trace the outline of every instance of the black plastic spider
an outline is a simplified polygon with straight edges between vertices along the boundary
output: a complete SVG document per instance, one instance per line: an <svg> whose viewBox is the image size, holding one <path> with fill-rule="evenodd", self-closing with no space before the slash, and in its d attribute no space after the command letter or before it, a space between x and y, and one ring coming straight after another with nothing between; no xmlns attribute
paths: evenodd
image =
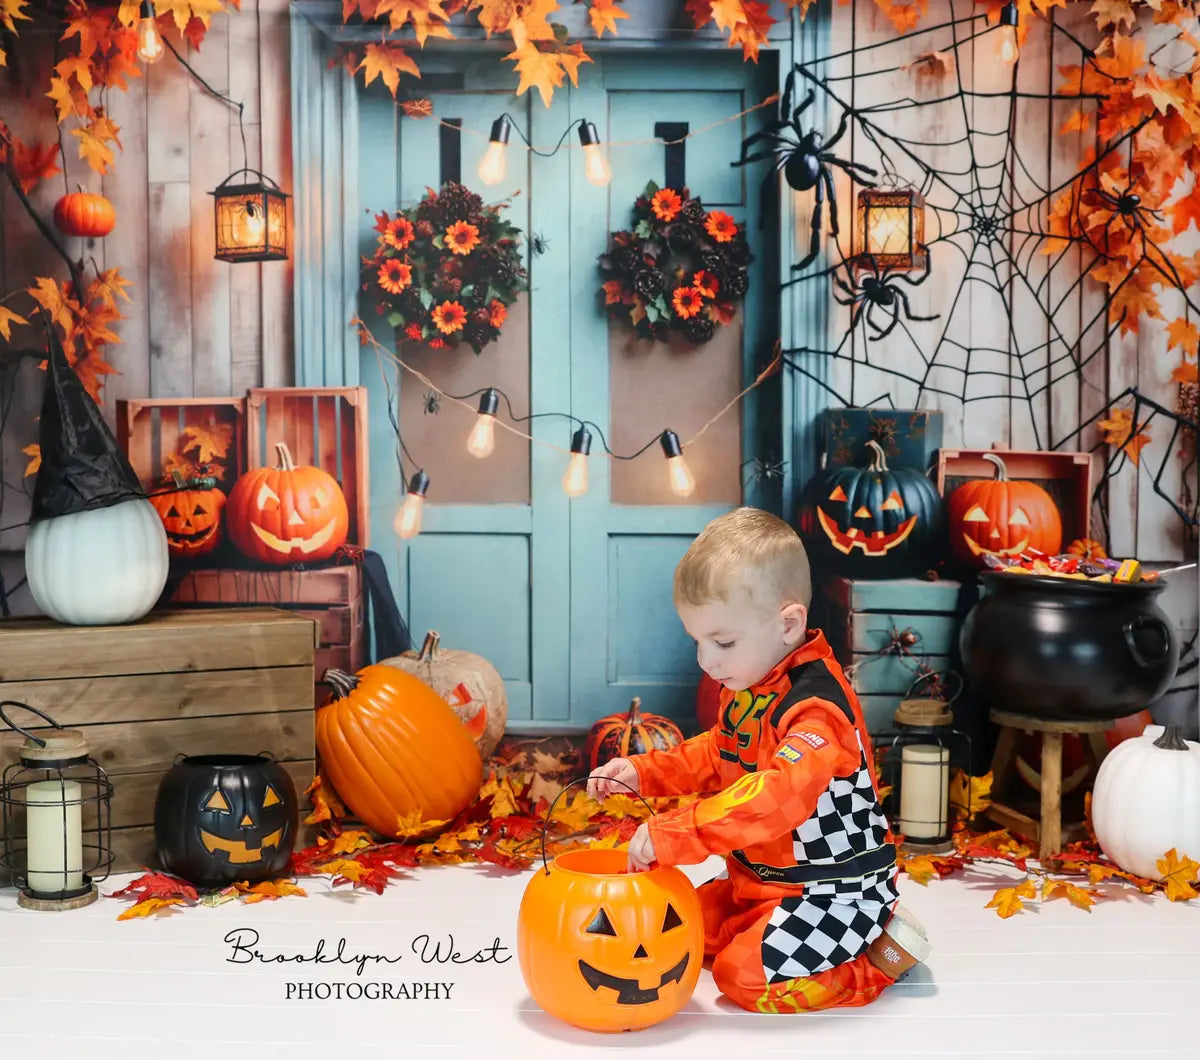
<svg viewBox="0 0 1200 1060"><path fill-rule="evenodd" d="M435 391L427 391L422 395L423 407L424 414L437 414L440 408L440 397Z"/></svg>
<svg viewBox="0 0 1200 1060"><path fill-rule="evenodd" d="M1121 192L1114 193L1100 187L1090 189L1082 195L1082 200L1094 207L1107 206L1112 212L1103 232L1103 255L1110 258L1110 232L1119 217L1129 232L1129 242L1140 232L1144 241L1146 237L1146 226L1152 222L1162 223L1164 217L1157 211L1142 205L1140 196L1133 191L1134 185L1131 181ZM1100 250L1091 237L1090 230L1085 223L1083 228L1094 248Z"/></svg>
<svg viewBox="0 0 1200 1060"><path fill-rule="evenodd" d="M836 238L839 232L835 189L830 167L837 166L859 183L869 187L875 184L862 178L861 173L876 175L878 171L866 165L839 158L830 150L846 132L850 113L844 110L836 132L827 142L816 129L802 130L798 118L813 102L816 93L810 89L803 101L791 110L791 102L797 68L788 75L777 121L767 128L751 135L741 144L741 156L731 166L738 167L775 155L777 164L765 175L761 188L760 228L765 222L771 185L781 169L789 187L800 192L815 188L815 204L811 222L810 252L802 261L792 266L793 270L802 269L815 259L820 249L822 208L828 193L830 233ZM772 146L748 155L748 148L762 140L768 141Z"/></svg>
<svg viewBox="0 0 1200 1060"><path fill-rule="evenodd" d="M748 485L760 482L769 483L782 480L787 463L785 461L768 458L753 457L743 463L743 467L750 464L749 482L743 485Z"/></svg>
<svg viewBox="0 0 1200 1060"><path fill-rule="evenodd" d="M862 316L877 339L886 337L900 321L900 312L903 307L905 319L915 321L927 321L937 319L937 315L923 316L913 313L905 292L893 282L898 279L914 287L922 284L929 274L929 256L925 255L925 269L914 279L913 274L888 267L880 268L878 261L867 254L854 259L854 270L848 263L846 267L849 284L834 276L834 284L850 297L843 298L834 293L835 300L841 305L852 306L851 331ZM871 318L876 307L890 313L890 321L882 327ZM869 272L856 278L856 272L868 268Z"/></svg>
<svg viewBox="0 0 1200 1060"><path fill-rule="evenodd" d="M544 236L539 233L535 233L530 237L529 244L532 253L541 256L549 250L550 242Z"/></svg>

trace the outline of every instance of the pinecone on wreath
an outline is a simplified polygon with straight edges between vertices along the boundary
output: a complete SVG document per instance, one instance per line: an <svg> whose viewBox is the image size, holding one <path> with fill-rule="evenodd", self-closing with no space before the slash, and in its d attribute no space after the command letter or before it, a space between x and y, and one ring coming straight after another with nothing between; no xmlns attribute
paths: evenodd
<svg viewBox="0 0 1200 1060"><path fill-rule="evenodd" d="M419 220L414 227L414 231L417 238L424 239L431 239L435 231L433 224L427 220Z"/></svg>
<svg viewBox="0 0 1200 1060"><path fill-rule="evenodd" d="M664 289L665 280L661 270L644 268L637 273L634 280L634 288L636 293L647 299L652 299Z"/></svg>
<svg viewBox="0 0 1200 1060"><path fill-rule="evenodd" d="M628 274L635 274L646 267L645 256L640 248L630 247L621 251L617 258L617 266L619 271Z"/></svg>
<svg viewBox="0 0 1200 1060"><path fill-rule="evenodd" d="M705 222L706 211L701 202L697 199L689 199L682 208L681 213L683 219L694 225L701 225Z"/></svg>
<svg viewBox="0 0 1200 1060"><path fill-rule="evenodd" d="M463 286L461 278L455 276L451 276L444 279L443 286L450 296L458 296Z"/></svg>
<svg viewBox="0 0 1200 1060"><path fill-rule="evenodd" d="M449 182L443 186L438 198L437 219L446 226L458 221L469 221L482 210L482 198L462 185L454 182Z"/></svg>
<svg viewBox="0 0 1200 1060"><path fill-rule="evenodd" d="M487 307L473 309L469 315L470 323L482 326L486 325L490 325L491 313Z"/></svg>
<svg viewBox="0 0 1200 1060"><path fill-rule="evenodd" d="M493 337L492 329L486 323L481 324L472 320L465 328L463 333L465 341L475 347L481 347L491 341Z"/></svg>
<svg viewBox="0 0 1200 1060"><path fill-rule="evenodd" d="M714 321L708 315L700 315L687 320L684 325L684 331L689 341L699 344L709 341L713 336L715 329Z"/></svg>
<svg viewBox="0 0 1200 1060"><path fill-rule="evenodd" d="M727 272L722 281L725 292L729 295L739 297L745 294L749 286L749 279L747 269L736 269Z"/></svg>

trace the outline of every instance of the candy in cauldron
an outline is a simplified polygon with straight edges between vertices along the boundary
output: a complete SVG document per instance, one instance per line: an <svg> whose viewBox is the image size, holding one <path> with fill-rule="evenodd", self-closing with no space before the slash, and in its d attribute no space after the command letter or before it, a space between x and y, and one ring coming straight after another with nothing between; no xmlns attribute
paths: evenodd
<svg viewBox="0 0 1200 1060"><path fill-rule="evenodd" d="M1161 696L1174 678L1180 650L1175 635L1156 598L1165 586L1160 582L1108 583L996 571L980 575L985 594L968 615L960 638L964 666L983 707L1051 719L1114 719L1137 713Z"/></svg>

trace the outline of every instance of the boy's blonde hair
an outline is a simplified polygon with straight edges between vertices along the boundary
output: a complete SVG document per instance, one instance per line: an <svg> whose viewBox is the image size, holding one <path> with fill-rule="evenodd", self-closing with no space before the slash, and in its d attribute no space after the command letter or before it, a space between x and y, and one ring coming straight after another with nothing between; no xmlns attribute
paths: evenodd
<svg viewBox="0 0 1200 1060"><path fill-rule="evenodd" d="M740 507L711 521L694 540L676 568L674 580L674 602L695 606L727 601L734 588L745 587L756 605L771 607L798 602L807 608L811 600L811 578L808 557L801 539L792 527L771 513L751 507Z"/></svg>

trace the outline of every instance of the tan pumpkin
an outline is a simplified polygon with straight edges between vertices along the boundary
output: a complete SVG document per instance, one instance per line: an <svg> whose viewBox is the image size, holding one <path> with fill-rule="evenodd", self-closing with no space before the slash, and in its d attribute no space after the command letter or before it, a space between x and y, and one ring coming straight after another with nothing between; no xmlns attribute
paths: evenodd
<svg viewBox="0 0 1200 1060"><path fill-rule="evenodd" d="M482 757L486 759L496 747L503 735L507 719L507 697L505 684L499 672L484 658L467 650L442 648L438 631L428 631L420 651L410 650L400 655L381 660L381 664L391 666L412 674L443 696L468 729L474 739Z"/></svg>

